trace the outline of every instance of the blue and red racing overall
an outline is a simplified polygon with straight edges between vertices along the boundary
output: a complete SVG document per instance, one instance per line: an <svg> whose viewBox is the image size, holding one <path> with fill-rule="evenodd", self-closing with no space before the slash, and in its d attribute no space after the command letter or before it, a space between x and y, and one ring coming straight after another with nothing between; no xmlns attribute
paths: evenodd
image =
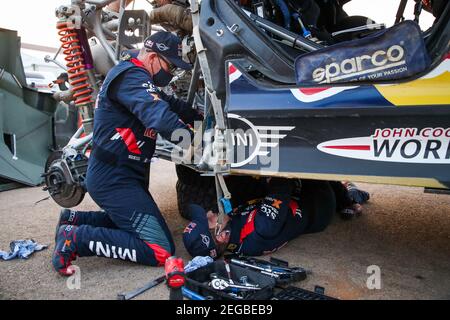
<svg viewBox="0 0 450 320"><path fill-rule="evenodd" d="M75 256L100 256L131 261L146 265L155 266L163 265L166 259L174 254L175 248L170 232L162 215L148 190L146 180L147 170L155 150L157 133L169 140L176 129L186 129L192 137L190 124L202 117L186 103L166 95L155 86L151 75L136 58L126 61L122 61L109 72L100 91L95 116L93 147L89 161L86 185L91 197L103 210L99 212L83 212L67 210L61 214L60 225L69 225L64 230L60 229L61 237L66 241L61 250L55 252L53 260L56 269L63 275ZM64 254L66 244L72 255L69 260Z"/></svg>

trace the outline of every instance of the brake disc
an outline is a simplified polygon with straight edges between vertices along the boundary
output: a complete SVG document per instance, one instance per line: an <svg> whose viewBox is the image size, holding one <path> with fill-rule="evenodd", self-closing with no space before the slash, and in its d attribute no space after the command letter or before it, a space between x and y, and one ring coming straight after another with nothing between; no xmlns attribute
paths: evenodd
<svg viewBox="0 0 450 320"><path fill-rule="evenodd" d="M71 208L76 206L81 203L84 198L86 192L79 182L75 180L69 165L62 157L62 151L56 151L51 154L48 159L46 165L46 172L44 175L44 179L46 187L43 189L48 191L53 200L61 206L65 208Z"/></svg>

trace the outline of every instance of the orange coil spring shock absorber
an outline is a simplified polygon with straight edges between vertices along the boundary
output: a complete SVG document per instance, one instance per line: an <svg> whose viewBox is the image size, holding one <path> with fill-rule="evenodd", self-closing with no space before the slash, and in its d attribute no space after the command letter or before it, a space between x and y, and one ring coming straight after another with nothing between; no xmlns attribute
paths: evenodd
<svg viewBox="0 0 450 320"><path fill-rule="evenodd" d="M66 56L65 59L67 62L69 77L69 82L71 85L74 93L75 103L77 106L84 103L92 103L92 94L93 90L89 82L82 55L82 50L78 36L74 28L68 27L67 22L60 22L57 26L58 32L62 46L63 52Z"/></svg>
<svg viewBox="0 0 450 320"><path fill-rule="evenodd" d="M72 87L73 96L76 106L81 108L81 112L86 133L92 129L86 130L86 124L92 122L89 109L92 109L93 103L93 98L92 96L93 90L89 80L83 56L83 49L77 32L75 28L71 27L69 23L65 21L61 21L57 23L58 34L62 43L62 47L68 69L69 78L69 82Z"/></svg>

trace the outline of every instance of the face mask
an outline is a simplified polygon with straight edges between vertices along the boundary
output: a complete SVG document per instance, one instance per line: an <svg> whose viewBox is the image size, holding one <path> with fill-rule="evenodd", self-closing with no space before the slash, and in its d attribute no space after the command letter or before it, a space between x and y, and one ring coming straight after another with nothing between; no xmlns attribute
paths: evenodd
<svg viewBox="0 0 450 320"><path fill-rule="evenodd" d="M166 87L170 83L174 76L162 69L159 72L153 75L153 80L154 84L158 87Z"/></svg>
<svg viewBox="0 0 450 320"><path fill-rule="evenodd" d="M170 83L173 78L173 75L168 72L165 71L161 66L161 68L159 72L153 75L153 80L154 84L158 87L166 87ZM161 65L161 61L160 64Z"/></svg>

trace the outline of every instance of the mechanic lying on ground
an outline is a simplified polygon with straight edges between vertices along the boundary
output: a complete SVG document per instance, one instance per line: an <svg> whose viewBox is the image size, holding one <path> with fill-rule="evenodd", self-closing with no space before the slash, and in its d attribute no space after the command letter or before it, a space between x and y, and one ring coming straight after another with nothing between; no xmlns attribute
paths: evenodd
<svg viewBox="0 0 450 320"><path fill-rule="evenodd" d="M350 210L354 209L352 202L366 202L369 197L368 193L357 189L351 184L351 193L347 192L346 187L339 182L330 184L318 181L302 181L301 188L296 187L296 181L291 179L277 178L271 178L268 184L267 196L263 199L251 201L234 209L231 216L225 216L224 227L216 233L218 215L211 211L207 212L201 207L192 203L186 208L193 219L185 229L183 235L184 245L191 256L209 256L213 258L218 258L226 251L232 253L248 256L258 256L276 251L288 242L303 234L319 232L325 229L339 206L347 206Z"/></svg>
<svg viewBox="0 0 450 320"><path fill-rule="evenodd" d="M93 147L90 157L86 183L88 191L92 198L104 211L100 212L81 212L66 210L62 211L57 232L55 248L52 259L54 269L63 275L69 275L73 272L69 267L76 256L100 256L131 261L146 265L155 266L162 265L175 251L174 243L165 221L148 190L146 181L147 171L155 149L157 132L170 141L173 132L178 129L185 129L192 137L193 133L188 125L203 118L186 103L167 96L156 87L166 87L173 77L174 71L178 68L189 70L192 66L182 61L179 38L168 32L158 32L147 38L137 58L121 62L108 73L98 97L98 106L95 112Z"/></svg>

